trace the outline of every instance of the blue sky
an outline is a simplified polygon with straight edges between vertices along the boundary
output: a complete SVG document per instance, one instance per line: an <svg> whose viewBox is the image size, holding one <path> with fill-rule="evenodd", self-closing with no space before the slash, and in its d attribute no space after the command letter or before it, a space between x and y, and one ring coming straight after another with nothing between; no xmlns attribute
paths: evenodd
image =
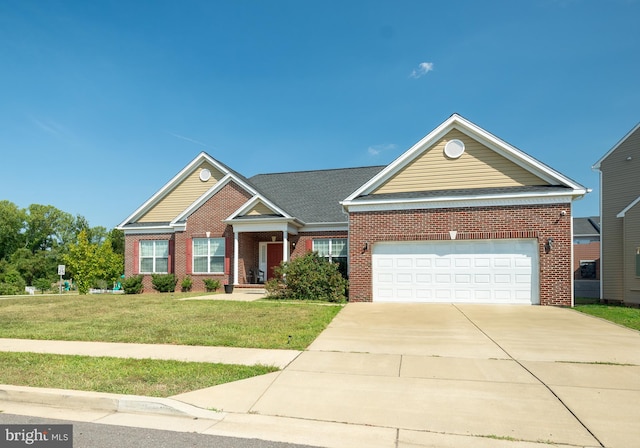
<svg viewBox="0 0 640 448"><path fill-rule="evenodd" d="M388 164L455 112L594 191L573 206L575 216L598 215L598 176L590 167L640 120L640 0L427 1L325 0L246 0L116 1L2 0L0 4L0 196L24 208L33 203L51 204L67 212L85 216L92 226L115 227L203 150L246 176L262 173Z"/></svg>

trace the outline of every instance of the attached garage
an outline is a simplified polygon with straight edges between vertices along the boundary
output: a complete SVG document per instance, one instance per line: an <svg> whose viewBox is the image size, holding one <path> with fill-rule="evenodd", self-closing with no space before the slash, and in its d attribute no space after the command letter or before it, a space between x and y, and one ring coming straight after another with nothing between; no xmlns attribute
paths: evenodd
<svg viewBox="0 0 640 448"><path fill-rule="evenodd" d="M386 241L374 243L372 250L373 301L384 302L435 302L539 304L539 268L537 239L493 239L486 240L410 241Z"/></svg>

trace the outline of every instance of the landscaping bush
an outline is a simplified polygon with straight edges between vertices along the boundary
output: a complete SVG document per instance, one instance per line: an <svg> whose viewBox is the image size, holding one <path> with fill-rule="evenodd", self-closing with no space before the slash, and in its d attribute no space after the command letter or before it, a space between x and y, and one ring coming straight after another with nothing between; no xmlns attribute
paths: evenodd
<svg viewBox="0 0 640 448"><path fill-rule="evenodd" d="M175 292L175 287L178 280L174 274L152 274L152 286L156 291L161 292Z"/></svg>
<svg viewBox="0 0 640 448"><path fill-rule="evenodd" d="M206 292L214 292L218 289L219 289L221 285L219 280L211 279L204 279L203 281L205 286Z"/></svg>
<svg viewBox="0 0 640 448"><path fill-rule="evenodd" d="M52 284L50 280L45 278L39 278L33 282L33 286L37 289L41 291L43 293L48 292L51 288Z"/></svg>
<svg viewBox="0 0 640 448"><path fill-rule="evenodd" d="M339 265L319 256L316 252L311 252L283 263L274 270L275 277L267 282L265 286L270 297L282 299L305 300L320 300L332 302L342 302L346 301L348 282L339 271Z"/></svg>
<svg viewBox="0 0 640 448"><path fill-rule="evenodd" d="M193 283L190 277L188 276L184 278L181 283L181 291L184 292L190 292L192 288Z"/></svg>
<svg viewBox="0 0 640 448"><path fill-rule="evenodd" d="M143 275L138 275L132 277L126 278L121 282L123 290L125 294L140 294L143 290Z"/></svg>

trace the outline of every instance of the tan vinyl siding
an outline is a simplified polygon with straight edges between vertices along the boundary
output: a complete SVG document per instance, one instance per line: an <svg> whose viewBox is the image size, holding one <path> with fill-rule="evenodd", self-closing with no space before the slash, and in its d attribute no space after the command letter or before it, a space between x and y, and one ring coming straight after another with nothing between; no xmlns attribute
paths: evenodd
<svg viewBox="0 0 640 448"><path fill-rule="evenodd" d="M203 162L180 183L167 194L148 212L137 222L165 222L170 221L182 212L197 199L218 182L225 175L207 162ZM207 168L211 173L211 178L205 182L201 181L199 177L201 170Z"/></svg>
<svg viewBox="0 0 640 448"><path fill-rule="evenodd" d="M625 294L624 299L625 303L629 303L640 304L640 278L637 274L636 269L636 257L637 251L640 247L640 204L636 204L633 208L628 211L624 218L624 278Z"/></svg>
<svg viewBox="0 0 640 448"><path fill-rule="evenodd" d="M473 139L459 131L454 129L447 134L443 139L425 151L382 186L376 190L374 194L473 188L548 185L548 183ZM464 142L466 151L457 159L449 159L444 154L445 143L453 139L458 139Z"/></svg>
<svg viewBox="0 0 640 448"><path fill-rule="evenodd" d="M637 179L640 171L640 128L623 142L606 159L601 162L602 181L601 192L601 242L602 246L601 273L603 293L603 299L614 300L624 300L623 251L623 218L615 217L640 195L640 184ZM631 156L631 160L626 159Z"/></svg>
<svg viewBox="0 0 640 448"><path fill-rule="evenodd" d="M273 215L275 214L273 210L272 210L262 203L258 203L247 213L244 215L246 216Z"/></svg>

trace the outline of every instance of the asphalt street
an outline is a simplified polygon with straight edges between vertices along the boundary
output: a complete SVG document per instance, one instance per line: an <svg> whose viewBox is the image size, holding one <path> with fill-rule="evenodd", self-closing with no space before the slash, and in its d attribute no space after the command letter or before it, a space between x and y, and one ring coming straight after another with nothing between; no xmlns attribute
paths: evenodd
<svg viewBox="0 0 640 448"><path fill-rule="evenodd" d="M185 448L194 447L203 448L207 447L216 448L314 448L307 445L301 445L273 442L256 439L235 438L183 432L126 427L120 426L39 418L33 417L0 413L0 424L73 424L73 448L124 448L128 447L145 448Z"/></svg>

